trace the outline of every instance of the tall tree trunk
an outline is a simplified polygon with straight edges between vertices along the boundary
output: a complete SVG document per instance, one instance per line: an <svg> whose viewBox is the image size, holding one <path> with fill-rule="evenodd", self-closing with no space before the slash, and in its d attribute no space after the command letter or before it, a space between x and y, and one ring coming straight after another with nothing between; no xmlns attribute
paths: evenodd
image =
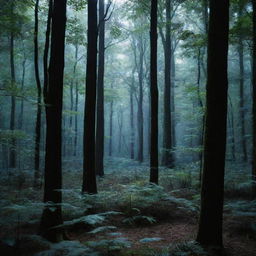
<svg viewBox="0 0 256 256"><path fill-rule="evenodd" d="M229 122L231 137L231 148L232 160L235 161L236 161L236 149L234 128L234 119L233 106L232 101L230 96L228 94L229 108Z"/></svg>
<svg viewBox="0 0 256 256"><path fill-rule="evenodd" d="M227 70L228 42L229 20L229 0L224 0L220 1L210 0L210 15L208 39L208 67L207 90L206 103L207 107L205 136L204 147L204 164L202 181L201 200L201 207L198 233L197 240L200 244L207 246L223 246L222 237L223 203L224 189L225 156L226 144L227 100L228 83Z"/></svg>
<svg viewBox="0 0 256 256"><path fill-rule="evenodd" d="M256 198L256 1L254 0L252 0L253 8L253 68L252 73L253 79L252 77L253 83L253 129L253 153L252 157L253 161L252 166L252 182L253 180L252 187L252 193L254 198Z"/></svg>
<svg viewBox="0 0 256 256"><path fill-rule="evenodd" d="M143 162L144 154L143 145L144 147L144 137L143 132L144 128L143 121L144 123L143 112L143 64L144 50L143 45L142 38L140 38L139 45L139 65L138 70L139 84L139 88L138 107L137 119L138 125L138 156L137 158L139 162Z"/></svg>
<svg viewBox="0 0 256 256"><path fill-rule="evenodd" d="M150 61L151 59L150 68L150 83L151 115L151 129L150 152L150 182L158 184L158 95L157 72L157 14L158 0L151 0L151 14L150 37L150 43L151 41L150 50Z"/></svg>
<svg viewBox="0 0 256 256"><path fill-rule="evenodd" d="M245 129L245 120L244 101L244 53L243 38L240 30L239 37L238 47L239 63L239 71L240 69L239 78L239 112L241 127L240 126L241 136L241 140L242 156L242 160L243 162L247 162L248 160L246 144ZM242 0L240 0L239 5L239 11L238 15L241 19L243 13L244 6Z"/></svg>
<svg viewBox="0 0 256 256"><path fill-rule="evenodd" d="M133 88L130 88L130 158L133 159L134 159L134 143L135 139L134 124L134 109L133 92Z"/></svg>
<svg viewBox="0 0 256 256"><path fill-rule="evenodd" d="M112 152L113 148L112 150L113 134L113 104L114 104L113 100L111 100L110 105L110 111L109 115L110 113L109 128L109 156L112 156ZM113 88L113 86L111 83L111 88Z"/></svg>
<svg viewBox="0 0 256 256"><path fill-rule="evenodd" d="M15 32L11 31L10 40L10 58L11 78L11 84L13 88L16 86L15 72L14 59L14 33ZM16 144L17 143L15 137L14 138L15 135L13 133L13 138L11 139L9 160L9 164L10 168L15 168L17 163ZM13 131L15 130L15 126L16 104L16 99L15 95L12 95L11 98L11 106L10 125L10 130ZM13 5L12 7L12 12L13 10Z"/></svg>
<svg viewBox="0 0 256 256"><path fill-rule="evenodd" d="M122 151L121 153L122 147L122 139L123 135L122 137L123 123L123 110L120 108L118 115L118 119L117 122L118 120L119 134L118 149L118 151L120 156L122 155Z"/></svg>
<svg viewBox="0 0 256 256"><path fill-rule="evenodd" d="M104 120L104 81L105 59L105 5L105 0L99 0L99 23L100 21L99 28L99 59L98 70L97 93L97 116L96 139L96 174L100 176L104 176L104 129L105 125Z"/></svg>
<svg viewBox="0 0 256 256"><path fill-rule="evenodd" d="M166 0L166 32L164 48L165 67L164 96L164 109L163 132L163 144L162 161L162 165L163 165L170 168L174 166L173 155L171 151L172 149L172 130L171 132L172 127L171 120L172 120L171 115L171 30L170 26L171 20L171 0Z"/></svg>
<svg viewBox="0 0 256 256"><path fill-rule="evenodd" d="M201 77L201 49L198 49L197 64L197 95L198 107L201 109L203 109L203 104L200 93ZM201 125L199 132L198 147L202 147L203 143L204 133L204 129L205 117L203 113L203 115ZM201 149L199 152L199 159L200 163L199 170L199 181L201 187L202 170L203 166L203 153Z"/></svg>
<svg viewBox="0 0 256 256"><path fill-rule="evenodd" d="M76 111L75 118L75 129L74 146L74 154L72 155L77 156L77 149L78 133L78 104L79 98L78 85L78 81L76 81L75 88L75 94L76 92L75 101L75 113Z"/></svg>
<svg viewBox="0 0 256 256"><path fill-rule="evenodd" d="M82 192L86 192L94 194L97 193L96 177L95 170L95 124L96 96L97 74L97 38L98 34L97 13L97 0L88 0L88 35L87 55L86 78L86 96L85 107L84 130L84 152L83 175L83 179Z"/></svg>
<svg viewBox="0 0 256 256"><path fill-rule="evenodd" d="M52 229L52 227L63 224L61 211L62 195L61 191L62 187L62 177L61 154L61 142L62 138L61 134L62 118L63 83L65 42L66 12L66 0L54 0L53 4L52 17L51 47L51 51L49 69L49 82L47 87L45 90L46 128L46 144L45 167L44 201L45 203L49 203L44 208L41 220L40 229L41 234L47 239L53 242L57 242L63 239L63 232L57 229Z"/></svg>
<svg viewBox="0 0 256 256"><path fill-rule="evenodd" d="M171 39L171 48L172 46L171 55L171 119L171 129L172 135L171 133L172 139L172 148L176 147L176 132L175 128L176 124L175 115L175 80L176 74L175 57L175 53L174 55L175 50L173 46L173 43ZM173 153L173 163L175 160L175 153Z"/></svg>
<svg viewBox="0 0 256 256"><path fill-rule="evenodd" d="M20 109L18 125L18 129L22 130L23 126L24 109L24 99L22 98L21 100ZM24 53L24 58L22 64L22 73L21 88L22 94L24 91L25 80L26 70L26 62L27 60L25 55Z"/></svg>
<svg viewBox="0 0 256 256"><path fill-rule="evenodd" d="M37 113L36 117L35 136L35 145L34 166L35 170L34 177L34 187L38 187L39 183L40 173L40 151L41 131L41 118L42 108L41 103L42 95L41 84L39 75L38 54L38 16L39 0L36 0L35 7L35 11L34 15L35 19L34 36L34 62L35 74L37 89Z"/></svg>
<svg viewBox="0 0 256 256"><path fill-rule="evenodd" d="M76 72L78 60L78 43L76 43L75 48L75 62L73 68L73 74L70 85L70 110L71 112L76 108L76 102L75 103L75 107L74 104L74 83L76 83ZM70 133L69 137L69 141L70 155L74 155L74 152L75 148L73 148L73 137ZM72 131L73 125L73 114L71 113L71 114L69 118L69 130ZM76 87L75 89L75 94L76 92ZM75 102L76 100L75 98ZM74 139L75 141L75 138Z"/></svg>

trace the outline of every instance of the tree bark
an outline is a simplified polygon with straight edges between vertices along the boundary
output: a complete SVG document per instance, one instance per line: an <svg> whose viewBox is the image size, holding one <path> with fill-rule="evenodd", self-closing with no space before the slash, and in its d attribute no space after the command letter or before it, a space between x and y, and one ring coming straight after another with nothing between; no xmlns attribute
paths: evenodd
<svg viewBox="0 0 256 256"><path fill-rule="evenodd" d="M253 158L252 167L252 193L254 198L256 198L256 1L254 0L252 0L253 10L253 68L252 73L253 79L252 77L253 83L253 129L253 151L252 160Z"/></svg>
<svg viewBox="0 0 256 256"><path fill-rule="evenodd" d="M86 78L86 95L85 106L84 129L84 152L83 175L83 179L82 192L85 192L93 194L97 193L96 177L95 170L95 124L96 96L97 74L97 38L98 34L97 13L97 0L88 0L88 36L87 55Z"/></svg>
<svg viewBox="0 0 256 256"><path fill-rule="evenodd" d="M133 159L134 159L134 142L135 138L134 125L134 107L133 92L133 88L130 88L130 158Z"/></svg>
<svg viewBox="0 0 256 256"><path fill-rule="evenodd" d="M112 152L113 148L112 150L113 134L113 104L114 104L113 100L111 100L110 105L110 110L109 125L109 156L112 156ZM111 83L111 88L113 88L113 86Z"/></svg>
<svg viewBox="0 0 256 256"><path fill-rule="evenodd" d="M150 68L150 82L151 116L151 124L150 135L151 133L150 140L150 182L158 184L158 95L157 72L157 14L158 0L151 0L151 13L150 36L150 61L151 59Z"/></svg>
<svg viewBox="0 0 256 256"><path fill-rule="evenodd" d="M75 101L75 110L76 114L75 117L75 129L74 146L74 154L72 155L77 156L77 149L78 133L78 106L79 97L78 86L78 81L76 81L75 88L75 94L76 92Z"/></svg>
<svg viewBox="0 0 256 256"><path fill-rule="evenodd" d="M63 80L64 66L65 38L66 16L66 0L53 0L52 19L51 42L51 51L49 69L49 81L48 85L45 89L46 131L46 144L45 167L44 201L46 203L50 203L50 205L46 205L43 211L40 227L40 232L43 237L53 242L57 242L63 239L63 232L57 229L51 229L55 226L63 224L61 206L62 200L62 195L61 191L62 187L62 176L61 155L62 129L61 131L62 121Z"/></svg>
<svg viewBox="0 0 256 256"><path fill-rule="evenodd" d="M144 158L144 152L143 148L144 144L144 137L143 132L144 128L143 121L144 123L143 112L143 63L144 51L142 39L141 37L139 40L139 65L138 70L139 84L139 88L138 107L137 119L138 127L138 154L137 158L139 162L143 162Z"/></svg>
<svg viewBox="0 0 256 256"><path fill-rule="evenodd" d="M11 31L10 38L10 59L11 79L11 84L13 88L16 86L15 70L14 59L14 33L15 32ZM10 168L16 168L17 163L16 144L15 134L13 132L13 138L11 139L9 157L9 164ZM15 95L12 95L11 98L11 106L10 125L10 130L14 132L15 128L15 124L16 106L16 100ZM12 1L12 13L13 11L13 3Z"/></svg>
<svg viewBox="0 0 256 256"><path fill-rule="evenodd" d="M38 187L39 183L40 175L40 151L41 131L41 117L42 109L41 102L42 96L41 83L39 74L38 55L38 16L39 0L36 0L35 7L34 15L35 19L34 36L34 64L35 74L37 89L37 109L36 120L35 133L35 137L34 168L35 169L34 176L34 187Z"/></svg>
<svg viewBox="0 0 256 256"><path fill-rule="evenodd" d="M99 0L99 57L98 70L97 93L97 115L96 138L96 174L100 176L104 176L104 129L105 125L104 118L104 82L105 60L105 6L105 0Z"/></svg>
<svg viewBox="0 0 256 256"><path fill-rule="evenodd" d="M239 32L238 45L239 65L239 109L239 113L241 125L240 129L241 135L241 140L242 156L242 160L243 162L247 162L248 160L246 144L245 129L245 120L244 101L244 53L243 38L240 30ZM244 6L242 1L240 0L239 5L238 17L241 18L243 14L243 12Z"/></svg>
<svg viewBox="0 0 256 256"><path fill-rule="evenodd" d="M227 94L228 88L227 67L228 45L229 17L229 0L224 0L220 1L210 0L210 14L208 40L208 67L207 90L206 103L207 107L205 136L204 147L204 164L202 181L201 200L201 207L198 233L197 240L200 244L207 246L223 246L222 235L223 207L224 185L225 160L226 140L227 110Z"/></svg>
<svg viewBox="0 0 256 256"><path fill-rule="evenodd" d="M162 165L166 166L167 167L172 168L174 165L172 150L172 128L171 119L172 121L171 112L171 29L170 25L171 21L171 0L166 0L166 33L164 47L165 70L164 89L164 109L163 132L163 144L162 161Z"/></svg>

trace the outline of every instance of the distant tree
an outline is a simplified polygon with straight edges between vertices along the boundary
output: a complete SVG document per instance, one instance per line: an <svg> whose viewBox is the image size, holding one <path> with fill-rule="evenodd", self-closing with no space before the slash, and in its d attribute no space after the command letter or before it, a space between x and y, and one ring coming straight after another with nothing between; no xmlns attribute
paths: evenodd
<svg viewBox="0 0 256 256"><path fill-rule="evenodd" d="M35 18L34 23L35 21L34 28L34 64L35 74L37 89L37 113L36 117L35 136L35 145L34 166L35 170L34 179L34 187L37 187L38 185L40 174L40 151L41 131L41 123L42 105L41 107L42 93L41 84L39 72L38 57L38 18L39 0L36 0L35 5L34 16Z"/></svg>
<svg viewBox="0 0 256 256"><path fill-rule="evenodd" d="M242 160L243 162L247 162L248 158L247 154L247 150L245 128L245 106L244 99L245 101L244 90L245 71L244 64L244 45L243 41L244 41L241 24L242 26L241 20L240 20L238 26L238 48L237 46L239 61L239 115L241 127L240 128L240 136L242 152ZM238 19L240 19L241 19L244 13L245 0L239 0L238 3Z"/></svg>
<svg viewBox="0 0 256 256"><path fill-rule="evenodd" d="M252 178L253 184L252 188L253 192L253 196L255 199L256 195L256 1L254 0L252 0L253 12L253 68L252 72L253 80L253 153L252 158L253 162L252 167Z"/></svg>
<svg viewBox="0 0 256 256"><path fill-rule="evenodd" d="M150 144L150 182L158 184L158 96L157 73L157 14L158 0L151 0L151 13L150 36L150 40L151 44L150 49L150 86L151 112L150 110L151 115Z"/></svg>
<svg viewBox="0 0 256 256"><path fill-rule="evenodd" d="M225 160L226 138L227 106L227 96L228 86L227 67L228 45L229 17L229 0L224 0L220 1L210 0L210 14L208 40L207 96L206 105L207 105L206 120L204 148L204 161L201 196L201 207L198 233L197 240L200 244L207 246L218 246L222 247L222 230L223 208Z"/></svg>
<svg viewBox="0 0 256 256"><path fill-rule="evenodd" d="M99 45L98 68L97 91L97 108L96 136L96 163L95 161L96 167L96 174L100 176L104 176L104 163L103 165L104 159L104 129L105 125L104 120L104 83L105 61L105 0L99 0Z"/></svg>
<svg viewBox="0 0 256 256"><path fill-rule="evenodd" d="M14 89L16 85L15 65L14 62L14 50L15 32L15 28L11 28L10 32L9 43L10 61L11 81L11 87ZM15 168L17 163L16 148L16 141L15 137L12 138L9 159L9 164L11 168ZM10 123L10 130L14 131L15 130L15 126L16 106L16 99L15 95L11 95L11 102ZM15 2L12 0L10 4L10 19L12 24L13 24L15 19L14 6Z"/></svg>
<svg viewBox="0 0 256 256"><path fill-rule="evenodd" d="M45 167L44 201L47 204L44 209L43 212L40 225L40 234L50 241L57 242L63 239L62 231L56 229L52 229L52 227L62 224L62 212L61 208L62 198L62 177L61 154L61 146L62 138L61 134L62 120L63 81L64 65L65 32L66 22L66 0L54 0L53 3L52 15L51 44L51 48L49 68L49 82L44 94L46 115L46 144Z"/></svg>
<svg viewBox="0 0 256 256"><path fill-rule="evenodd" d="M87 55L86 78L86 93L85 106L84 129L84 154L83 173L83 177L82 192L93 193L91 194L97 193L95 166L95 128L96 115L95 117L96 103L96 96L97 74L97 42L98 32L97 15L97 0L88 0L88 34L87 38L88 42L87 49Z"/></svg>
<svg viewBox="0 0 256 256"><path fill-rule="evenodd" d="M166 16L166 26L165 37L162 32L161 34L164 50L164 56L165 68L164 77L165 75L164 82L164 108L163 131L163 144L162 161L161 159L162 165L169 167L173 167L174 163L173 155L171 151L172 151L172 133L171 102L171 59L172 55L171 44L171 4L172 0L165 0Z"/></svg>

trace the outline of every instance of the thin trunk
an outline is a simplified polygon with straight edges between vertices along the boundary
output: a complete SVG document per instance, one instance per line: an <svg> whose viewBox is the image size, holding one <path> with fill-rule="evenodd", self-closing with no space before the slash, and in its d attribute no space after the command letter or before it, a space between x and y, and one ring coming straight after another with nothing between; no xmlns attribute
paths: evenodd
<svg viewBox="0 0 256 256"><path fill-rule="evenodd" d="M109 156L112 156L112 149L113 133L113 104L114 104L113 100L111 100L110 105L110 113L109 128ZM111 84L111 88L113 88L113 84Z"/></svg>
<svg viewBox="0 0 256 256"><path fill-rule="evenodd" d="M252 193L254 198L256 198L256 1L254 0L252 0L253 8L253 66L252 73L253 79L252 77L253 83L253 129L253 153L252 160L253 158L252 169Z"/></svg>
<svg viewBox="0 0 256 256"><path fill-rule="evenodd" d="M134 159L134 142L135 138L134 125L134 109L133 94L133 90L131 87L130 92L130 133L131 131L130 136L130 158L133 159Z"/></svg>
<svg viewBox="0 0 256 256"><path fill-rule="evenodd" d="M143 125L143 64L144 50L143 45L142 38L140 38L139 47L139 68L138 72L139 82L139 88L138 107L137 119L138 125L138 156L137 158L139 162L143 162L144 155L143 150L144 139L143 130L144 130Z"/></svg>
<svg viewBox="0 0 256 256"><path fill-rule="evenodd" d="M88 40L87 51L86 81L86 93L85 106L84 129L84 138L83 142L84 150L83 177L82 192L92 193L93 194L97 193L96 177L95 170L95 124L96 96L97 74L97 39L98 35L97 12L97 0L88 0L88 32L87 36Z"/></svg>
<svg viewBox="0 0 256 256"><path fill-rule="evenodd" d="M62 199L62 177L61 154L62 131L61 130L63 90L64 56L65 48L66 5L66 0L54 0L53 5L52 13L51 52L49 68L49 81L48 85L45 89L46 131L46 144L45 167L44 203L48 203L43 210L40 227L40 234L52 242L57 242L63 239L63 231L57 229L53 229L53 227L63 224L61 207Z"/></svg>
<svg viewBox="0 0 256 256"><path fill-rule="evenodd" d="M227 67L228 45L229 11L229 0L224 0L220 1L210 0L210 15L208 39L208 69L207 88L206 105L207 109L204 148L204 163L201 194L201 207L198 233L197 237L197 241L204 246L216 246L223 247L222 234L223 210L224 184L225 163L226 141L227 111L227 100L228 82Z"/></svg>
<svg viewBox="0 0 256 256"><path fill-rule="evenodd" d="M75 62L73 68L73 74L70 85L70 111L72 112L74 109L74 81L76 84L76 73L78 58L78 44L76 44L75 47ZM71 149L70 155L72 155L72 151L74 156L74 149L72 143L73 142L72 139L73 137L70 133L69 138L69 145L70 151ZM69 119L69 131L71 132L73 128L73 113L71 113ZM76 106L75 107L76 109Z"/></svg>
<svg viewBox="0 0 256 256"><path fill-rule="evenodd" d="M75 118L75 129L74 146L74 154L72 155L77 156L77 149L78 133L78 104L79 98L78 85L78 81L76 81L75 88L76 97L75 98L75 113L76 111Z"/></svg>
<svg viewBox="0 0 256 256"><path fill-rule="evenodd" d="M172 146L173 148L176 147L176 136L175 123L176 125L175 118L175 81L176 73L175 58L174 51L175 51L172 46L171 62L171 119L172 117L171 121L172 129L171 127L172 137ZM175 153L173 153L173 162L175 159ZM172 45L172 41L171 44Z"/></svg>
<svg viewBox="0 0 256 256"><path fill-rule="evenodd" d="M236 146L235 142L234 123L234 117L233 106L232 101L230 96L228 94L229 108L230 123L231 139L231 149L233 161L236 161Z"/></svg>
<svg viewBox="0 0 256 256"><path fill-rule="evenodd" d="M119 154L121 155L122 143L122 138L123 122L123 111L122 108L118 114L118 118L119 134L118 149Z"/></svg>
<svg viewBox="0 0 256 256"><path fill-rule="evenodd" d="M35 170L34 175L34 187L38 187L39 183L40 173L40 151L41 131L41 118L42 108L41 104L42 94L41 84L39 75L38 54L38 16L39 0L36 0L35 7L35 18L34 39L34 62L35 74L37 89L37 113L36 117L35 136L35 145L34 166Z"/></svg>
<svg viewBox="0 0 256 256"><path fill-rule="evenodd" d="M11 77L11 84L13 88L16 86L15 72L14 59L14 33L12 30L10 38L10 57ZM15 138L15 134L13 132L13 138L11 139L10 150L9 162L10 168L15 168L17 163L17 161L16 146L17 142ZM15 124L16 106L16 99L15 95L12 95L11 98L11 107L10 126L10 130L14 132L15 128Z"/></svg>
<svg viewBox="0 0 256 256"><path fill-rule="evenodd" d="M151 59L150 68L150 82L151 116L151 123L150 128L151 126L150 155L150 182L158 184L158 96L157 73L157 12L158 0L151 0L151 14L150 37L150 61Z"/></svg>
<svg viewBox="0 0 256 256"><path fill-rule="evenodd" d="M171 0L166 0L166 32L164 48L165 67L164 96L164 109L163 132L163 144L162 161L162 165L166 166L167 167L172 168L174 165L172 150L172 130L171 132L172 127L171 120L172 120L171 113L171 61L171 29L170 25L171 21Z"/></svg>
<svg viewBox="0 0 256 256"><path fill-rule="evenodd" d="M105 60L105 16L105 0L99 0L99 23L100 21L99 28L99 59L98 70L97 93L97 116L96 139L96 174L100 176L104 176L104 126L105 128L104 119L104 82Z"/></svg>
<svg viewBox="0 0 256 256"><path fill-rule="evenodd" d="M197 93L198 107L202 110L204 106L203 107L203 102L200 94L201 76L201 49L198 50L197 63L197 72L198 70L197 77ZM202 147L204 138L205 126L205 114L203 113L200 130L199 129L199 134L198 147ZM201 186L202 173L203 165L203 152L204 151L200 150L199 155L200 166L199 167L199 185Z"/></svg>
<svg viewBox="0 0 256 256"><path fill-rule="evenodd" d="M247 162L248 160L246 144L245 129L245 124L244 97L244 52L243 39L242 34L239 34L238 50L239 60L239 68L240 72L239 77L239 109L240 107L239 113L241 125L241 140L242 156L242 160L243 162ZM239 7L239 12L238 16L242 18L243 12L243 4L240 0Z"/></svg>
<svg viewBox="0 0 256 256"><path fill-rule="evenodd" d="M22 130L23 126L24 110L24 99L22 98L21 100L20 111L18 125L18 129ZM25 56L24 55L24 59L22 63L22 73L21 90L23 94L24 91L25 80L26 70L26 60L27 60Z"/></svg>

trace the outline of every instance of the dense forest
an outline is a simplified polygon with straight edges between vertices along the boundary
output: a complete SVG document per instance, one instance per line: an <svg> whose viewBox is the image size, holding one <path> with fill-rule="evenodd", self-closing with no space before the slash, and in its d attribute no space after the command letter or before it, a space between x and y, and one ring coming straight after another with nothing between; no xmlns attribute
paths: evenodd
<svg viewBox="0 0 256 256"><path fill-rule="evenodd" d="M0 254L6 256L205 256L255 256L256 246L256 0L0 0L0 210Z"/></svg>

